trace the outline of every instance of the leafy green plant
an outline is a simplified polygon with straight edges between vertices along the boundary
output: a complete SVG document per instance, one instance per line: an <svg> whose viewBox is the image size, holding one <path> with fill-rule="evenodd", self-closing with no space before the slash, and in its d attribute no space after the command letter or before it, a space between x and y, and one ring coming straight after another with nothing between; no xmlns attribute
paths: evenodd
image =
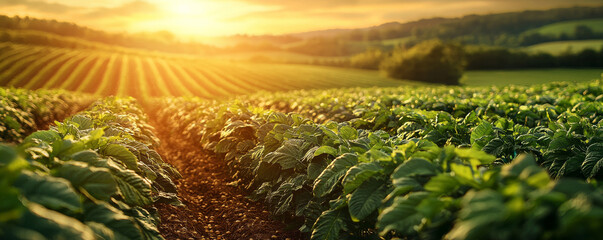
<svg viewBox="0 0 603 240"><path fill-rule="evenodd" d="M180 177L176 170L162 161L160 156L151 147L157 142L144 123L145 117L132 99L111 98L95 104L89 111L80 113L62 122L56 124L51 130L38 131L28 136L18 145L17 149L1 145L0 149L2 178L0 190L7 194L7 198L3 200L2 218L0 218L0 233L8 238L25 239L47 238L60 239L162 239L157 227L159 221L152 203L160 202L181 205L171 178Z"/></svg>
<svg viewBox="0 0 603 240"><path fill-rule="evenodd" d="M61 120L89 106L93 101L93 97L85 94L78 94L55 90L41 90L33 91L21 89L12 89L0 88L0 142L11 142L15 143L22 140L25 136L57 120Z"/></svg>
<svg viewBox="0 0 603 240"><path fill-rule="evenodd" d="M226 101L206 101L198 99L165 99L158 109L160 119L192 140L200 142L199 146L214 153L230 167L238 185L252 191L250 198L267 203L275 215L293 219L290 223L313 239L388 239L497 238L506 239L519 238L556 239L560 236L592 236L576 232L569 227L555 230L549 226L575 226L598 218L598 214L588 215L584 209L598 209L601 192L598 188L601 134L600 81L572 86L562 83L526 87L514 86L495 88L426 87L419 89L362 89L306 91L257 95ZM467 233L465 229L472 229L471 209L482 200L472 200L476 194L485 196L498 195L492 203L496 209L514 214L501 216L489 223L500 228L500 232L486 223L474 233ZM532 205L515 206L519 200L507 194L519 187L521 196ZM579 198L550 186L575 186ZM579 229L596 237L596 228L589 225ZM573 207L578 202L588 203L589 208L578 210ZM537 196L546 190L553 193L542 199ZM566 195L551 202L545 198ZM533 229L522 227L527 220Z"/></svg>

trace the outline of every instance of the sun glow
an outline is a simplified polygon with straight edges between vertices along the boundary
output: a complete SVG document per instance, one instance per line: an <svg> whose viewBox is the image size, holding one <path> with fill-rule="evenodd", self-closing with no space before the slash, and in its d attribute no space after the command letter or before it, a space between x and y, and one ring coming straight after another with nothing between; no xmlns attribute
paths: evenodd
<svg viewBox="0 0 603 240"><path fill-rule="evenodd" d="M207 9L211 7L211 3L203 1L181 0L180 1L170 2L164 4L168 13L175 16L184 16L199 15L204 13Z"/></svg>
<svg viewBox="0 0 603 240"><path fill-rule="evenodd" d="M271 7L260 6L249 4L244 2L228 0L213 1L209 0L148 0L154 3L162 14L156 18L134 23L134 27L141 29L146 29L152 31L153 29L170 31L180 35L214 36L230 34L234 32L241 32L248 28L247 24L240 22L233 22L228 19L247 14L250 12L271 9Z"/></svg>

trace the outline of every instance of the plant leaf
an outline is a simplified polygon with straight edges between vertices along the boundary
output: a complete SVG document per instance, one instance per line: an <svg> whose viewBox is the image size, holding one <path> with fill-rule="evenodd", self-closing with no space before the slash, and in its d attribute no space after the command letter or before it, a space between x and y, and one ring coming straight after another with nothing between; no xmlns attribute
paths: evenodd
<svg viewBox="0 0 603 240"><path fill-rule="evenodd" d="M341 210L330 210L323 212L317 220L312 228L311 240L338 240L340 231L346 228L344 220L342 216L344 212Z"/></svg>
<svg viewBox="0 0 603 240"><path fill-rule="evenodd" d="M489 122L485 121L483 121L476 127L475 127L471 133L470 140L472 147L479 149L482 149L490 140L494 138L494 134L493 136L494 131L492 126Z"/></svg>
<svg viewBox="0 0 603 240"><path fill-rule="evenodd" d="M387 187L383 181L373 179L368 180L361 184L351 195L348 205L349 212L351 217L353 221L357 222L364 219L373 212L380 206L382 201L387 195Z"/></svg>
<svg viewBox="0 0 603 240"><path fill-rule="evenodd" d="M323 154L328 154L332 156L337 156L338 150L330 146L325 145L320 147L314 152L314 156L317 156Z"/></svg>
<svg viewBox="0 0 603 240"><path fill-rule="evenodd" d="M603 143L597 143L589 146L586 152L586 157L584 161L581 166L582 173L585 177L590 178L599 177L603 172L601 170L603 167Z"/></svg>
<svg viewBox="0 0 603 240"><path fill-rule="evenodd" d="M66 179L77 189L82 188L84 189L95 198L99 200L108 201L117 191L117 185L112 174L107 169L103 168L92 167L80 162L68 162L54 170L54 176Z"/></svg>
<svg viewBox="0 0 603 240"><path fill-rule="evenodd" d="M385 208L378 218L377 227L380 231L380 235L384 235L393 230L394 231L405 234L410 234L414 232L414 226L420 224L424 216L418 211L417 206L430 195L426 192L415 192L403 197L396 197L393 204L389 207Z"/></svg>
<svg viewBox="0 0 603 240"><path fill-rule="evenodd" d="M343 179L342 183L344 187L344 193L349 193L355 189L359 186L365 181L373 176L379 172L383 169L378 162L371 162L369 163L361 163L357 165L350 168L346 173Z"/></svg>
<svg viewBox="0 0 603 240"><path fill-rule="evenodd" d="M433 176L437 174L437 169L435 165L431 162L427 160L420 158L413 158L407 161L406 161L394 170L395 171L391 174L391 178L394 179L406 177L410 177L414 176L421 175Z"/></svg>
<svg viewBox="0 0 603 240"><path fill-rule="evenodd" d="M72 189L70 184L67 180L50 176L46 176L38 175L28 171L24 171L16 180L14 184L28 200L43 205L44 207L59 211L66 209L73 212L81 211L82 206L81 204L79 195Z"/></svg>
<svg viewBox="0 0 603 240"><path fill-rule="evenodd" d="M125 147L121 145L117 144L109 144L100 151L101 155L114 157L117 160L122 163L129 169L136 171L138 171L137 160L138 162L138 160L134 154Z"/></svg>
<svg viewBox="0 0 603 240"><path fill-rule="evenodd" d="M132 219L126 215L125 215L119 210L113 207L106 203L88 203L85 205L84 220L87 222L95 222L100 223L104 225L113 231L116 239L142 239L142 233L140 229Z"/></svg>
<svg viewBox="0 0 603 240"><path fill-rule="evenodd" d="M313 187L313 191L315 196L321 197L331 193L336 186L339 181L350 167L358 163L358 158L355 154L346 153L333 160L314 182Z"/></svg>
<svg viewBox="0 0 603 240"><path fill-rule="evenodd" d="M290 169L300 165L302 160L304 156L303 145L304 141L299 139L287 139L276 151L268 153L263 160L269 163L279 164L283 170Z"/></svg>

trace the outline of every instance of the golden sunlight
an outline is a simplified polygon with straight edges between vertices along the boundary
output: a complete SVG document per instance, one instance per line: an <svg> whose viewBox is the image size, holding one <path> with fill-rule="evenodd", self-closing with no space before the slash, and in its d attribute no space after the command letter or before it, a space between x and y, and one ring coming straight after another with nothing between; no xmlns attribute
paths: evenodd
<svg viewBox="0 0 603 240"><path fill-rule="evenodd" d="M519 0L508 1L444 1L436 0L414 1L380 0L332 1L310 0L303 1L285 0L106 0L90 1L68 0L20 0L4 2L0 0L0 14L11 16L26 16L72 22L111 32L144 32L169 31L185 39L195 36L220 36L238 34L279 34L339 28L362 28L394 21L406 21L434 17L457 17L464 14L489 13L501 11L514 11L524 9L543 9L574 5L563 0L550 0L548 4L544 4L540 1L527 1L521 4L517 4ZM574 0L580 2L593 4L594 0Z"/></svg>
<svg viewBox="0 0 603 240"><path fill-rule="evenodd" d="M204 13L208 7L211 7L211 2L200 1L188 0L182 0L175 2L166 2L164 5L166 10L172 15L181 16L200 15Z"/></svg>

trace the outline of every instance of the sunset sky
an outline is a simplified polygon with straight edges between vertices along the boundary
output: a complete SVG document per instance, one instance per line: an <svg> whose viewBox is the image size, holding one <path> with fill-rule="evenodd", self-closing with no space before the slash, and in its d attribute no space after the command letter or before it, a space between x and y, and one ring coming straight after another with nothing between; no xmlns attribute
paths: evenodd
<svg viewBox="0 0 603 240"><path fill-rule="evenodd" d="M145 32L167 30L182 36L213 36L239 34L277 34L337 28L352 28L367 27L393 21L407 21L433 17L454 17L474 13L480 14L531 9L545 9L578 5L602 5L603 1L599 0L470 0L294 0L139 0L133 1L121 0L0 0L0 14L9 15L29 16L74 22L78 24L113 32Z"/></svg>

